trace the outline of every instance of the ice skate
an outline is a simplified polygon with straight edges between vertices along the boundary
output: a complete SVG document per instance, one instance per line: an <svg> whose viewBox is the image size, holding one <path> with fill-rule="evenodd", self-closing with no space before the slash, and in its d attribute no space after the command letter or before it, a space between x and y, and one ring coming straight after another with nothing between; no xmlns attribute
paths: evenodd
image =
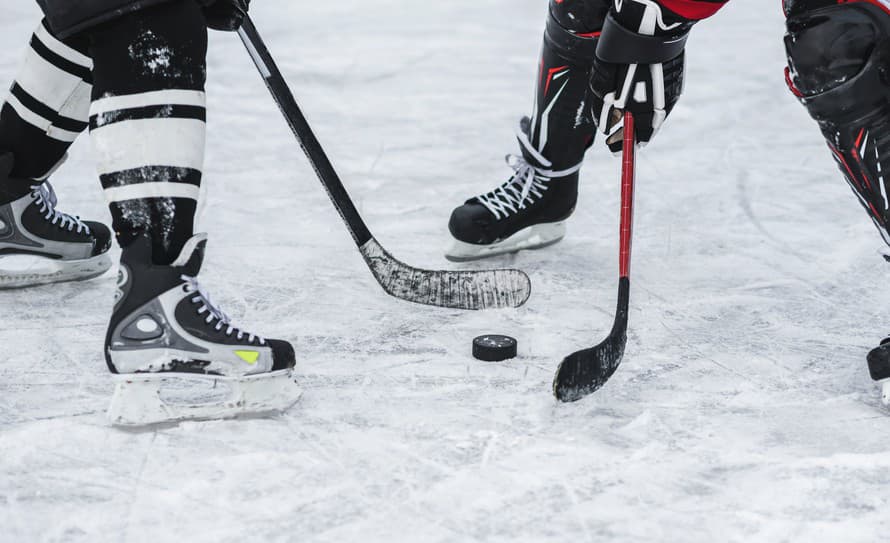
<svg viewBox="0 0 890 543"><path fill-rule="evenodd" d="M521 156L508 155L507 162L515 171L509 180L489 193L472 198L453 211L449 224L449 230L454 239L445 257L456 262L475 260L530 249L539 249L559 242L566 234L565 222L574 210L577 199L580 163L562 171L553 171L551 162L535 149L528 137L530 119L523 117L517 135L521 150Z"/></svg>
<svg viewBox="0 0 890 543"><path fill-rule="evenodd" d="M58 282L90 279L103 274L112 266L107 253L110 247L110 230L101 223L87 221L58 211L56 195L49 183L37 183L32 186L30 192L16 199L0 203L0 289L16 288ZM13 166L12 153L0 154L0 184L10 180L9 176Z"/></svg>
<svg viewBox="0 0 890 543"><path fill-rule="evenodd" d="M295 358L292 346L284 341L267 339L242 331L212 301L196 280L203 258L206 236L197 234L187 242L178 259L168 266L153 265L151 241L143 235L123 250L119 275L118 296L106 339L106 360L117 381L108 416L113 425L137 426L186 420L228 418L240 415L278 412L288 409L298 400L301 392L293 377ZM192 383L210 389L210 393L189 389Z"/></svg>
<svg viewBox="0 0 890 543"><path fill-rule="evenodd" d="M885 406L890 406L890 337L883 339L880 345L867 354L867 361L871 377L881 388L882 401Z"/></svg>

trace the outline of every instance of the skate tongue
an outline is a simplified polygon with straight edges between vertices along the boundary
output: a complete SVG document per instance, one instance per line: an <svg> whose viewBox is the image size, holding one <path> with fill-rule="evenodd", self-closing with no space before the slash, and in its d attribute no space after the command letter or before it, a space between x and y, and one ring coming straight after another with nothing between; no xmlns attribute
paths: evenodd
<svg viewBox="0 0 890 543"><path fill-rule="evenodd" d="M567 168L559 169L555 168L553 162L543 155L543 151L538 149L535 142L532 141L530 132L530 122L528 118L524 116L515 132L516 137L520 147L522 157L526 163L534 168L537 174L547 178L555 179L569 176L580 170L581 162Z"/></svg>
<svg viewBox="0 0 890 543"><path fill-rule="evenodd" d="M194 277L197 276L202 264L206 248L207 238L207 233L201 233L195 235L188 240L184 246L179 256L171 265L173 267L184 268L184 274Z"/></svg>
<svg viewBox="0 0 890 543"><path fill-rule="evenodd" d="M521 120L519 125L515 132L515 135L519 144L523 158L531 165L538 169L549 170L553 164L537 150L530 139L529 133L528 118L526 117Z"/></svg>

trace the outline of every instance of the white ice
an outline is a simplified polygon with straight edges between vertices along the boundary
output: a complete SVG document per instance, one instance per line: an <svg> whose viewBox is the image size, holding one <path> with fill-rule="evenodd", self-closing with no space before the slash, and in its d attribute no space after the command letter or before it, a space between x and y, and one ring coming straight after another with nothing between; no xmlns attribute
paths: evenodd
<svg viewBox="0 0 890 543"><path fill-rule="evenodd" d="M203 280L219 303L250 329L295 342L305 394L299 406L280 418L185 424L141 433L110 429L103 416L113 387L101 351L115 278L0 293L0 541L7 542L345 542L591 541L602 542L873 542L886 535L890 473L890 420L867 373L864 356L890 328L886 288L890 274L879 237L838 173L814 124L783 85L783 21L778 0L738 0L696 29L689 45L687 93L655 143L640 153L630 335L624 365L605 389L578 404L558 405L549 391L553 372L563 355L601 340L612 324L617 278L618 162L601 145L587 155L580 204L563 244L490 262L527 269L534 283L533 298L523 309L490 313L465 313L408 305L380 292L234 34L212 36L209 60L209 142L202 227L212 234ZM349 0L318 2L254 1L255 20L377 238L400 259L426 267L457 268L442 258L451 207L507 178L502 156L516 150L511 128L530 108L546 5L544 0L433 1ZM85 137L54 180L63 209L91 217L108 218ZM0 6L0 79L10 83L39 12L31 1ZM485 332L509 333L520 339L520 359L488 365L470 358L471 338Z"/></svg>

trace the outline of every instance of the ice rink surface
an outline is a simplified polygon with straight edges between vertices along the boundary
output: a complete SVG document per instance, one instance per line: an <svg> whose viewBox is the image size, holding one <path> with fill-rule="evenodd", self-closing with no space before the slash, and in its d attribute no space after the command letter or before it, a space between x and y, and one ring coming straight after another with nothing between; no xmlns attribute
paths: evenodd
<svg viewBox="0 0 890 543"><path fill-rule="evenodd" d="M377 542L568 541L623 542L873 542L886 535L890 473L890 420L868 375L863 356L890 330L887 265L878 236L833 164L815 125L784 87L783 20L777 0L735 0L720 15L696 28L689 43L687 93L655 143L640 153L629 341L624 365L604 390L580 403L557 406L549 389L554 370L564 355L602 340L612 323L617 288L618 162L601 145L587 155L580 203L565 241L554 247L479 264L516 266L528 271L534 285L532 300L520 310L468 314L410 305L386 296L376 285L234 35L213 34L209 62L209 134L202 227L212 235L203 280L217 302L248 329L295 342L304 397L295 409L278 418L185 424L137 433L111 429L103 418L113 386L100 351L115 284L111 273L97 281L0 293L0 542ZM546 4L545 0L453 0L410 4L396 0L266 1L254 3L255 20L374 233L397 257L417 266L457 268L442 258L451 208L507 179L502 155L516 151L511 129L530 110ZM63 210L109 220L92 164L87 137L54 179ZM0 6L0 79L8 85L39 14L33 2L20 0ZM470 358L471 338L486 332L511 333L521 342L519 360L484 364Z"/></svg>

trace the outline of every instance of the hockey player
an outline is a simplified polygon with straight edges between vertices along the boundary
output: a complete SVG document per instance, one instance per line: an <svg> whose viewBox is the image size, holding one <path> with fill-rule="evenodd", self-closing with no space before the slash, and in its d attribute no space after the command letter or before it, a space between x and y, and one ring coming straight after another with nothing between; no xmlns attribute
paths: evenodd
<svg viewBox="0 0 890 543"><path fill-rule="evenodd" d="M89 106L89 59L73 48L53 48L56 42L45 26L40 26L32 38L30 48L16 80L0 110L0 289L30 286L61 281L88 279L105 273L112 265L108 254L111 238L109 229L100 223L85 221L57 210L55 193L47 179L65 158L68 147L87 126L86 112Z"/></svg>
<svg viewBox="0 0 890 543"><path fill-rule="evenodd" d="M105 356L109 370L120 376L109 414L116 424L139 424L187 418L205 418L288 408L300 395L291 377L296 357L291 344L245 332L214 304L198 281L206 244L206 235L192 233L204 156L207 29L238 30L250 0L37 0L46 17L32 37L30 49L0 119L0 234L4 227L13 231L11 238L0 237L0 250L53 254L78 263L91 262L90 273L100 273L101 265L92 260L108 251L108 229L56 211L51 188L40 184L61 160L71 142L89 126L99 176L112 215L114 231L122 251L116 300L105 340ZM171 378L207 378L227 386L232 397L213 404L180 406L164 404L158 392L163 382Z"/></svg>
<svg viewBox="0 0 890 543"><path fill-rule="evenodd" d="M884 175L890 155L890 7L886 2L866 1L840 3L835 0L785 0L784 8L787 19L787 34L785 40L789 63L786 74L788 85L818 123L830 150L844 177L871 218L886 243L890 246L890 207L887 184ZM890 404L890 337L868 354L867 360L872 378L882 384L884 404Z"/></svg>
<svg viewBox="0 0 890 543"><path fill-rule="evenodd" d="M833 0L783 0L787 31L785 39L789 67L786 71L787 84L817 122L842 174L877 227L885 242L890 246L890 206L883 172L890 148L890 10L886 4L867 0L844 2ZM635 112L643 129L639 140L649 141L670 111L682 92L683 57L682 46L694 22L715 13L723 2L679 0L626 0L616 3L597 49L597 58L591 81L593 108L600 127L605 133L616 134L621 130L614 122L614 110L627 108ZM867 355L871 377L882 385L884 402L890 405L890 337ZM620 141L612 137L613 148L620 148Z"/></svg>
<svg viewBox="0 0 890 543"><path fill-rule="evenodd" d="M593 143L597 121L609 136L608 143L613 150L620 148L620 125L614 125L614 108L605 107L591 91L591 78L617 78L620 62L631 63L635 54L646 54L645 48L656 44L634 43L630 50L597 50L604 31L619 39L634 24L644 32L679 37L665 53L675 56L652 65L652 75L634 74L645 85L656 84L645 97L649 103L656 101L658 114L637 109L640 141L648 141L673 107L682 88L685 38L695 21L714 14L726 1L690 0L640 0L618 1L610 13L610 0L550 0L532 114L520 121L517 133L521 155L507 157L515 172L506 182L490 192L470 199L453 211L448 225L454 241L445 256L451 260L466 261L527 249L537 249L556 243L566 234L565 222L571 216L577 200L579 173L585 152ZM607 105L623 98L619 93L605 99ZM619 89L625 93L638 92L636 87ZM649 11L642 23L633 19L643 17L643 10Z"/></svg>
<svg viewBox="0 0 890 543"><path fill-rule="evenodd" d="M448 226L454 240L445 257L454 261L466 261L527 249L541 248L559 242L565 234L565 222L573 212L577 200L579 173L585 152L593 143L596 128L591 113L589 85L597 43L609 6L607 0L551 0L544 36L535 97L531 115L520 120L516 132L520 153L508 156L508 163L515 172L506 182L488 193L472 198L453 212Z"/></svg>
<svg viewBox="0 0 890 543"><path fill-rule="evenodd" d="M537 248L559 241L575 203L578 168L594 131L587 110L614 152L621 147L621 110L634 111L639 142L646 143L654 136L679 99L683 86L685 43L693 24L716 13L727 0L613 0L551 0L535 102L531 119L523 119L518 135L522 156L512 160L517 174L494 191L467 201L453 212L449 226L456 243L447 256L461 261L530 248ZM890 246L890 202L884 174L890 143L890 6L884 0L783 0L787 24L788 85L818 123L840 170L884 238ZM882 383L884 403L890 403L890 337L867 356L872 378ZM590 80L589 88L577 81Z"/></svg>

